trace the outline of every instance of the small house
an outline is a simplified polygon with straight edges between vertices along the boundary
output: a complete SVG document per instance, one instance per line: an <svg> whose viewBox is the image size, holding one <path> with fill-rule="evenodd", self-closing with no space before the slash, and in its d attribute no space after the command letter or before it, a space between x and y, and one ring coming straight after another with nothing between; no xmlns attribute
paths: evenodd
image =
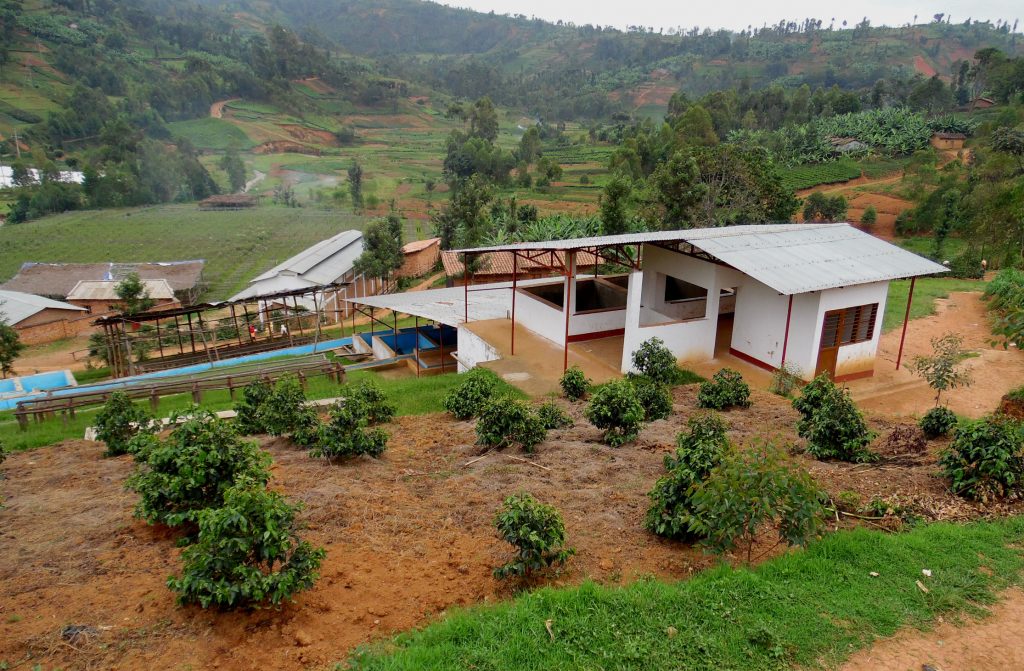
<svg viewBox="0 0 1024 671"><path fill-rule="evenodd" d="M440 238L434 238L410 242L403 246L401 251L404 257L403 265L395 273L396 277L417 277L425 274L436 266L440 257Z"/></svg>
<svg viewBox="0 0 1024 671"><path fill-rule="evenodd" d="M51 342L75 335L89 328L90 320L85 308L39 296L21 292L0 290L0 317L17 330L21 341L26 344L37 344Z"/></svg>
<svg viewBox="0 0 1024 671"><path fill-rule="evenodd" d="M124 301L116 294L120 281L110 280L84 280L77 283L68 295L68 303L85 308L93 317L118 312L124 309ZM168 281L163 279L141 279L145 295L154 302L153 309L166 309L182 307Z"/></svg>
<svg viewBox="0 0 1024 671"><path fill-rule="evenodd" d="M966 138L966 134L955 132L937 132L932 135L930 142L933 147L942 150L959 150L963 148Z"/></svg>

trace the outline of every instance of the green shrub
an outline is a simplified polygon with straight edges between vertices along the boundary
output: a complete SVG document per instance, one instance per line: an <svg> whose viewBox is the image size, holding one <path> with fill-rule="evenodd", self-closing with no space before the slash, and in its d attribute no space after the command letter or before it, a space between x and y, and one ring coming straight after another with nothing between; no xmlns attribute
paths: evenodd
<svg viewBox="0 0 1024 671"><path fill-rule="evenodd" d="M204 608L211 606L226 608L280 603L291 598L296 592L310 588L318 577L318 571L326 551L301 540L296 533L295 515L299 506L289 504L281 494L250 484L243 484L225 491L221 505L199 511L197 515L198 529L197 542L185 549L182 556L184 565L181 577L171 576L167 585L178 594L178 604L197 603Z"/></svg>
<svg viewBox="0 0 1024 671"><path fill-rule="evenodd" d="M864 210L861 216L861 223L868 226L875 224L877 220L877 213L876 208L872 205L868 205Z"/></svg>
<svg viewBox="0 0 1024 671"><path fill-rule="evenodd" d="M380 387L368 380L363 380L343 390L343 395L363 405L363 411L369 424L374 425L388 422L395 418L397 407L389 401L386 395Z"/></svg>
<svg viewBox="0 0 1024 671"><path fill-rule="evenodd" d="M752 553L760 529L767 525L777 526L779 541L791 545L804 545L817 536L823 527L825 495L805 471L789 466L773 446L766 444L762 448L749 451L732 451L711 471L706 480L694 489L690 499L695 513L691 517L690 530L704 538L703 544L716 553L726 553L740 547L745 548L748 565L754 559Z"/></svg>
<svg viewBox="0 0 1024 671"><path fill-rule="evenodd" d="M956 426L958 420L954 412L943 406L944 407L935 407L926 412L919 422L919 425L927 438L932 439L945 435Z"/></svg>
<svg viewBox="0 0 1024 671"><path fill-rule="evenodd" d="M257 414L260 422L265 431L272 436L282 436L294 433L301 425L305 415L304 410L306 399L305 394L297 379L293 377L285 377L278 381Z"/></svg>
<svg viewBox="0 0 1024 671"><path fill-rule="evenodd" d="M324 426L319 417L315 408L310 406L303 406L291 431L288 436L292 443L300 447L311 450L315 448L324 436L323 430Z"/></svg>
<svg viewBox="0 0 1024 671"><path fill-rule="evenodd" d="M951 260L949 264L950 272L950 276L962 279L983 279L985 270L982 264L983 257L981 253L977 248L969 247Z"/></svg>
<svg viewBox="0 0 1024 671"><path fill-rule="evenodd" d="M677 540L691 537L695 512L691 497L694 490L721 461L729 447L724 424L719 416L713 413L691 417L688 421L689 432L677 434L677 448L674 454L666 456L664 462L667 473L656 482L654 487L648 494L651 504L645 516L644 525L648 530L660 536Z"/></svg>
<svg viewBox="0 0 1024 671"><path fill-rule="evenodd" d="M502 508L495 517L494 523L501 538L516 548L516 555L513 560L495 569L494 574L496 578L525 577L564 563L575 553L574 548L565 548L565 528L561 516L553 506L542 504L527 492L506 498Z"/></svg>
<svg viewBox="0 0 1024 671"><path fill-rule="evenodd" d="M103 456L117 456L128 453L130 439L140 433L148 433L155 430L154 420L148 412L133 403L126 393L116 391L107 400L97 415L95 425L97 438L106 443L107 448Z"/></svg>
<svg viewBox="0 0 1024 671"><path fill-rule="evenodd" d="M808 441L808 452L818 459L834 459L857 463L873 461L878 456L866 449L874 436L868 429L863 416L850 397L848 390L839 388L825 375L821 375L805 387L802 396L794 400L793 405L803 416L797 425L797 433Z"/></svg>
<svg viewBox="0 0 1024 671"><path fill-rule="evenodd" d="M269 478L270 457L253 442L241 439L231 423L220 420L209 411L193 408L180 425L165 439L150 435L139 435L131 442L137 463L136 469L125 484L141 496L135 514L150 523L160 522L170 526L196 521L199 510L220 505L226 490L242 482L264 484Z"/></svg>
<svg viewBox="0 0 1024 671"><path fill-rule="evenodd" d="M628 377L634 387L637 397L644 409L644 419L648 422L666 418L672 413L672 397L668 385L641 375L632 375Z"/></svg>
<svg viewBox="0 0 1024 671"><path fill-rule="evenodd" d="M234 409L237 415L234 419L235 427L241 435L252 435L266 433L266 428L264 424L263 411L265 404L273 393L274 389L268 381L260 379L249 383L243 390L241 400L235 404Z"/></svg>
<svg viewBox="0 0 1024 671"><path fill-rule="evenodd" d="M661 339L655 337L644 342L637 350L632 353L632 362L634 367L639 374L663 383L674 384L678 375L678 368L675 355L666 347Z"/></svg>
<svg viewBox="0 0 1024 671"><path fill-rule="evenodd" d="M476 431L479 444L500 448L515 444L521 446L526 452L532 452L535 446L546 438L546 429L541 419L525 401L506 397L498 397L485 404L477 420Z"/></svg>
<svg viewBox="0 0 1024 671"><path fill-rule="evenodd" d="M304 430L310 442L315 439L311 452L312 456L333 459L364 455L379 457L386 449L389 436L383 429L372 428L366 404L357 397L349 397L338 401L330 410L329 419L316 430L307 425Z"/></svg>
<svg viewBox="0 0 1024 671"><path fill-rule="evenodd" d="M638 436L645 414L644 408L637 397L635 388L629 380L620 379L595 387L585 411L586 418L596 427L604 431L604 441L612 447L617 447L633 440Z"/></svg>
<svg viewBox="0 0 1024 671"><path fill-rule="evenodd" d="M550 430L572 427L574 423L571 417L565 412L553 401L547 401L540 405L537 410L537 415L545 429Z"/></svg>
<svg viewBox="0 0 1024 671"><path fill-rule="evenodd" d="M0 441L0 465L4 462L7 456L8 451L5 445Z"/></svg>
<svg viewBox="0 0 1024 671"><path fill-rule="evenodd" d="M979 420L960 423L956 428L954 439L949 447L940 458L939 464L945 476L950 479L952 492L963 497L983 501L998 497L1017 498L1024 492L1024 423L997 415Z"/></svg>
<svg viewBox="0 0 1024 671"><path fill-rule="evenodd" d="M573 366L565 370L559 381L560 386L566 398L573 401L578 401L585 397L590 386L591 382L578 366Z"/></svg>
<svg viewBox="0 0 1024 671"><path fill-rule="evenodd" d="M463 374L460 384L451 390L443 401L444 408L457 419L466 420L478 415L487 401L491 399L497 392L499 385L499 379L496 374L487 369L476 367Z"/></svg>
<svg viewBox="0 0 1024 671"><path fill-rule="evenodd" d="M723 368L714 374L711 380L701 383L697 398L699 407L708 409L721 410L733 407L750 407L750 389L740 373L727 368Z"/></svg>

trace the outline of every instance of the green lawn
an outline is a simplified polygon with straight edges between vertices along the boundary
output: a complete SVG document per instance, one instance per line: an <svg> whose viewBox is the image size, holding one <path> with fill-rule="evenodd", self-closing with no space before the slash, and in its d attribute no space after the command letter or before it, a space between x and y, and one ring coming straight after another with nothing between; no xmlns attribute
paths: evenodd
<svg viewBox="0 0 1024 671"><path fill-rule="evenodd" d="M567 589L540 589L503 604L459 610L419 631L413 631L355 654L352 667L363 670L473 669L480 671L519 669L597 670L708 669L761 670L832 667L876 637L891 636L902 626L929 627L940 616L982 612L982 605L993 603L996 592L1018 582L1024 563L1018 545L1024 538L1024 519L1017 517L993 523L927 525L899 535L861 529L835 533L808 547L750 569L717 568L676 584L644 579L624 587L606 587L590 583ZM916 587L918 579L927 585L928 594ZM930 579L921 574L925 567L933 572Z"/></svg>
<svg viewBox="0 0 1024 671"><path fill-rule="evenodd" d="M449 374L425 377L388 378L372 371L354 371L347 376L350 383L368 378L378 383L390 400L397 405L399 415L413 415L445 411L442 404L444 396L460 381L457 375ZM0 412L0 443L12 450L31 449L53 444L62 440L82 438L86 428L95 422L99 407L77 411L76 418L65 425L59 416L40 423L31 423L27 431L21 432L11 411ZM317 377L309 380L306 394L309 399L331 398L340 395L340 386L327 378ZM233 408L229 393L225 390L204 393L202 406L212 412ZM163 417L191 406L191 395L179 395L161 398L158 414ZM520 398L526 398L519 390L502 382L506 392ZM140 407L149 408L148 402L139 402Z"/></svg>
<svg viewBox="0 0 1024 671"><path fill-rule="evenodd" d="M292 255L343 230L364 228L368 217L308 208L295 209L265 205L249 211L200 211L194 203L125 209L91 210L65 213L22 224L0 227L0 278L7 279L15 274L23 262L130 262L205 259L204 279L210 286L203 298L216 300L225 299L245 286L249 280Z"/></svg>
<svg viewBox="0 0 1024 671"><path fill-rule="evenodd" d="M915 319L935 314L935 299L948 298L949 292L966 291L983 291L987 283L980 280L964 280L952 278L921 278L916 281L913 302L910 313L910 318ZM901 280L890 282L883 323L883 333L902 326L906 310L910 281Z"/></svg>

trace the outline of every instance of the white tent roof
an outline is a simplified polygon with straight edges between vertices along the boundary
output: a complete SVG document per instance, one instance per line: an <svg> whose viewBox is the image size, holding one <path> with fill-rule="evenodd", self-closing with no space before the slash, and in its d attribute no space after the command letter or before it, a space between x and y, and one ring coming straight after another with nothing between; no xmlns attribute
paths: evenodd
<svg viewBox="0 0 1024 671"><path fill-rule="evenodd" d="M13 291L0 290L0 314L9 324L14 325L46 309L56 309L86 312L85 308L31 294Z"/></svg>
<svg viewBox="0 0 1024 671"><path fill-rule="evenodd" d="M752 225L626 234L541 242L530 242L499 246L457 250L474 253L509 250L550 250L561 251L605 248L620 245L638 245L646 243L687 243L785 295L947 272L946 267L843 223L839 224L800 224Z"/></svg>

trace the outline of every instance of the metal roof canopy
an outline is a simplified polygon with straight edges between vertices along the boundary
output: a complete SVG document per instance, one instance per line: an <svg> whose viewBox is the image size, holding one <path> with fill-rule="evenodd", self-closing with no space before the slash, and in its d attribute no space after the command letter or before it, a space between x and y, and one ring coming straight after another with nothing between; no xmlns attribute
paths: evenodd
<svg viewBox="0 0 1024 671"><path fill-rule="evenodd" d="M344 299L348 302L412 315L454 327L464 322L467 308L466 293L470 294L468 309L470 321L477 321L508 318L511 310L511 281L476 285L468 290L463 286ZM554 277L519 281L517 286L526 286L564 281L564 277Z"/></svg>
<svg viewBox="0 0 1024 671"><path fill-rule="evenodd" d="M946 267L854 228L847 223L832 224L767 224L623 234L454 250L460 253L472 255L496 251L577 251L652 244L664 247L691 245L690 255L706 255L759 281L784 295L790 295L876 282L948 272Z"/></svg>

